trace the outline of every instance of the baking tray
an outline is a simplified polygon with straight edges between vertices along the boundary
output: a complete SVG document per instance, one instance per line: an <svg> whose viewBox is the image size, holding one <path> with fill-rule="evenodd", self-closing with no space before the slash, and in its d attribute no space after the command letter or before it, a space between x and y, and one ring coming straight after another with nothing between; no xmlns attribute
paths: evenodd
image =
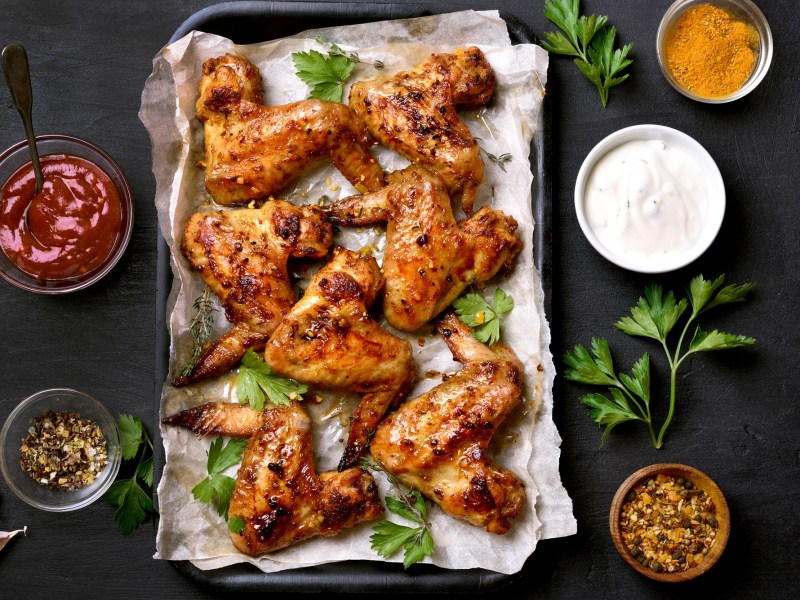
<svg viewBox="0 0 800 600"><path fill-rule="evenodd" d="M401 564L378 561L346 561L267 574L246 563L213 570L202 571L187 561L172 561L173 566L186 577L206 587L221 591L242 592L318 592L401 593L470 593L494 591L514 581L521 573L507 575L482 569L448 570L431 565L417 564L404 571ZM251 0L218 4L202 9L183 22L170 39L170 44L194 30L222 35L237 44L250 44L288 36L310 29L392 19L408 18L464 10L463 6L433 0L429 2L397 5L368 2L316 3L304 2L267 2ZM551 183L548 176L550 137L549 111L546 98L531 148L533 213L536 221L534 232L534 260L542 280L546 313L550 315L552 298L552 222ZM161 388L168 374L169 336L166 324L166 305L171 286L170 253L166 242L159 232L157 270L155 415L160 413ZM534 35L526 24L508 12L500 11L500 15L507 22L512 43L535 43ZM160 480L164 464L158 419L154 425L156 480Z"/></svg>

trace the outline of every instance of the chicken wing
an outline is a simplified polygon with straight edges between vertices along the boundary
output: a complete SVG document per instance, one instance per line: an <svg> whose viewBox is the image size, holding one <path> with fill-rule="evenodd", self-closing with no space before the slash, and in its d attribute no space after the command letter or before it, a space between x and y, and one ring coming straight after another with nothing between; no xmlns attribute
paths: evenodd
<svg viewBox="0 0 800 600"><path fill-rule="evenodd" d="M324 208L331 221L338 225L366 225L387 221L386 246L382 268L387 283L382 307L389 323L400 330L413 331L432 319L454 301L469 285L487 281L503 267L509 267L522 247L522 242L516 237L517 221L500 211L485 207L469 219L457 223L454 218L449 197L441 178L423 168L412 166L389 175L389 185L380 191L362 196L352 196Z"/></svg>
<svg viewBox="0 0 800 600"><path fill-rule="evenodd" d="M375 430L388 408L401 400L410 390L415 380L416 368L410 344L387 331L370 317L368 310L385 283L375 259L338 247L331 261L313 277L303 296L278 326L266 346L265 359L275 373L325 389L338 389L364 394L353 416L348 441L339 466L340 470L353 466L366 451Z"/></svg>
<svg viewBox="0 0 800 600"><path fill-rule="evenodd" d="M253 199L267 198L280 190L310 165L325 156L330 156L334 164L352 184L369 191L377 190L384 184L383 171L368 149L375 143L363 124L348 107L340 103L317 100L305 100L281 106L264 106L259 69L241 56L227 54L205 61L196 109L198 118L204 123L206 166L205 180L207 189L218 203L226 205L240 204Z"/></svg>
<svg viewBox="0 0 800 600"><path fill-rule="evenodd" d="M496 466L487 456L486 449L493 434L502 421L523 399L521 388L522 366L510 348L499 342L490 348L471 337L471 330L449 311L436 324L437 331L442 334L455 359L465 364L461 370L430 391L406 403L379 426L371 444L371 455L402 482L436 502L446 513L497 534L506 533L521 509L525 496L523 485L514 474Z"/></svg>
<svg viewBox="0 0 800 600"><path fill-rule="evenodd" d="M443 178L451 197L461 196L462 207L467 215L471 215L477 188L484 179L484 167L478 144L467 127L458 116L457 111L476 108L487 103L492 98L495 82L494 72L481 51L475 46L449 54L434 54L414 69L386 77L355 83L350 89L349 104L365 123L370 133L381 143L414 162L434 171Z"/></svg>
<svg viewBox="0 0 800 600"><path fill-rule="evenodd" d="M211 432L250 438L236 480L228 511L229 518L243 519L243 530L230 533L231 540L241 552L256 556L277 550L315 536L331 537L356 524L379 517L384 512L373 476L356 466L341 472L325 472L317 476L314 466L310 418L297 402L288 407L273 407L259 414L248 407L225 403L211 403L179 414L163 421L168 424L187 426L202 435ZM258 424L253 432L255 420Z"/></svg>
<svg viewBox="0 0 800 600"><path fill-rule="evenodd" d="M189 374L179 373L174 380L174 385L185 385L224 373L237 364L248 348L261 348L296 300L287 265L289 258L319 258L326 255L332 242L332 227L318 207L298 207L282 200L275 200L258 209L239 209L196 213L188 221L183 234L182 252L191 265L219 298L229 321L234 324L234 328L206 347Z"/></svg>

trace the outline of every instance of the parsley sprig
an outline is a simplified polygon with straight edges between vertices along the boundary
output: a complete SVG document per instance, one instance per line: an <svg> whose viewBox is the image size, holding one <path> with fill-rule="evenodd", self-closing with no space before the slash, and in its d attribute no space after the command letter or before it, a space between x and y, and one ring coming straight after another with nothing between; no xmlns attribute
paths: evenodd
<svg viewBox="0 0 800 600"><path fill-rule="evenodd" d="M555 24L564 32L545 32L546 40L541 44L547 51L558 54L576 57L574 61L583 74L597 87L603 107L607 106L610 88L620 84L628 78L630 74L618 75L633 62L627 57L633 45L628 43L620 49L613 49L617 29L612 26L606 27L607 16L588 15L579 16L580 0L546 0L544 10L546 18Z"/></svg>
<svg viewBox="0 0 800 600"><path fill-rule="evenodd" d="M227 521L229 504L235 485L235 479L224 474L225 470L241 462L244 451L248 443L248 439L240 438L232 438L225 445L222 436L218 436L209 446L207 465L208 476L192 489L193 497L197 500L212 504L220 516ZM243 524L237 531L243 528Z"/></svg>
<svg viewBox="0 0 800 600"><path fill-rule="evenodd" d="M592 409L588 412L594 421L605 428L601 442L605 442L614 426L629 421L641 421L647 424L654 447L661 448L665 433L672 420L675 411L677 372L685 360L694 353L748 346L756 343L753 338L714 330L709 332L696 326L687 348L683 351L684 343L691 326L699 316L712 308L728 304L743 302L754 286L750 283L722 287L725 276L720 276L713 280L705 280L701 274L690 281L688 299L681 299L678 303L672 291L664 293L661 286L654 284L647 286L644 295L631 310L631 316L621 318L614 326L628 335L649 338L657 341L662 345L670 367L670 397L668 413L657 435L650 412L650 358L646 353L634 364L631 375L616 373L608 343L605 339L593 338L591 355L583 346L578 345L563 357L568 368L564 374L567 379L585 384L607 386L611 399L597 392L582 396L581 401ZM666 339L691 303L691 310L675 347L671 350Z"/></svg>
<svg viewBox="0 0 800 600"><path fill-rule="evenodd" d="M292 401L300 399L302 395L308 391L307 386L294 380L276 375L261 357L250 348L243 357L237 376L237 399L242 404L248 401L252 409L259 411L263 410L267 397L274 405L290 406Z"/></svg>
<svg viewBox="0 0 800 600"><path fill-rule="evenodd" d="M385 496L385 502L388 510L395 514L413 522L416 526L411 527L385 520L379 522L372 527L373 533L370 538L371 548L384 558L389 558L402 547L404 551L404 560L403 564L405 569L429 556L433 556L435 548L430 525L427 520L427 509L423 496L416 490L405 491L404 487L396 477L385 470L383 466L367 457L361 460L362 468L385 473L389 481L397 489L398 496Z"/></svg>
<svg viewBox="0 0 800 600"><path fill-rule="evenodd" d="M330 45L327 56L316 50L310 50L306 52L294 52L292 57L296 73L301 80L313 88L308 97L329 101L342 102L343 87L349 78L356 64L361 62L357 53L345 51L336 44L330 44L323 36L318 36L314 39L321 45ZM377 69L382 69L384 65L379 61L374 61L373 66Z"/></svg>
<svg viewBox="0 0 800 600"><path fill-rule="evenodd" d="M151 497L141 486L140 481L152 488L154 476L153 455L153 444L140 419L129 414L122 414L117 417L123 461L127 461L139 458L132 478L115 481L106 492L104 496L110 504L118 507L113 518L121 530L126 536L144 522L154 509Z"/></svg>
<svg viewBox="0 0 800 600"><path fill-rule="evenodd" d="M490 305L482 296L475 292L469 292L456 300L452 305L462 322L474 329L473 336L480 341L489 345L496 343L500 338L500 331L501 317L511 311L514 307L514 299L499 287L494 292L493 302L494 306Z"/></svg>

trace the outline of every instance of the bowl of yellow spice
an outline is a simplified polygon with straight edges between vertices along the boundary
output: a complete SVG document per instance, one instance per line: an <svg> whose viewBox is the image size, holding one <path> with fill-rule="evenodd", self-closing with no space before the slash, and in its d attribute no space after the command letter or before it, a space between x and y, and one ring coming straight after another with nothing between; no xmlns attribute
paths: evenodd
<svg viewBox="0 0 800 600"><path fill-rule="evenodd" d="M772 58L773 46L771 31L764 15L751 0L678 0L672 4L663 17L657 35L657 56L664 76L675 89L689 98L707 103L725 103L741 98L754 89L766 75Z"/></svg>

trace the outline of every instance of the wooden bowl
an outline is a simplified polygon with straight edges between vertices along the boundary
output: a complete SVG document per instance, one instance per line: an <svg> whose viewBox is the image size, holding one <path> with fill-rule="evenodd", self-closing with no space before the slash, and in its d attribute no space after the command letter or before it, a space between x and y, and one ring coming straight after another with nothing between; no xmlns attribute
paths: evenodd
<svg viewBox="0 0 800 600"><path fill-rule="evenodd" d="M635 472L621 484L612 501L609 517L609 524L613 542L621 557L637 572L653 580L664 582L680 582L692 579L704 573L716 563L726 547L730 532L730 512L725 497L717 485L704 473L692 467L675 463L664 463L647 466ZM698 488L705 492L712 500L716 508L716 518L718 527L714 544L708 551L702 563L685 570L670 572L658 572L638 562L632 555L623 540L620 522L622 508L630 491L641 483L658 474L662 474L691 481Z"/></svg>

